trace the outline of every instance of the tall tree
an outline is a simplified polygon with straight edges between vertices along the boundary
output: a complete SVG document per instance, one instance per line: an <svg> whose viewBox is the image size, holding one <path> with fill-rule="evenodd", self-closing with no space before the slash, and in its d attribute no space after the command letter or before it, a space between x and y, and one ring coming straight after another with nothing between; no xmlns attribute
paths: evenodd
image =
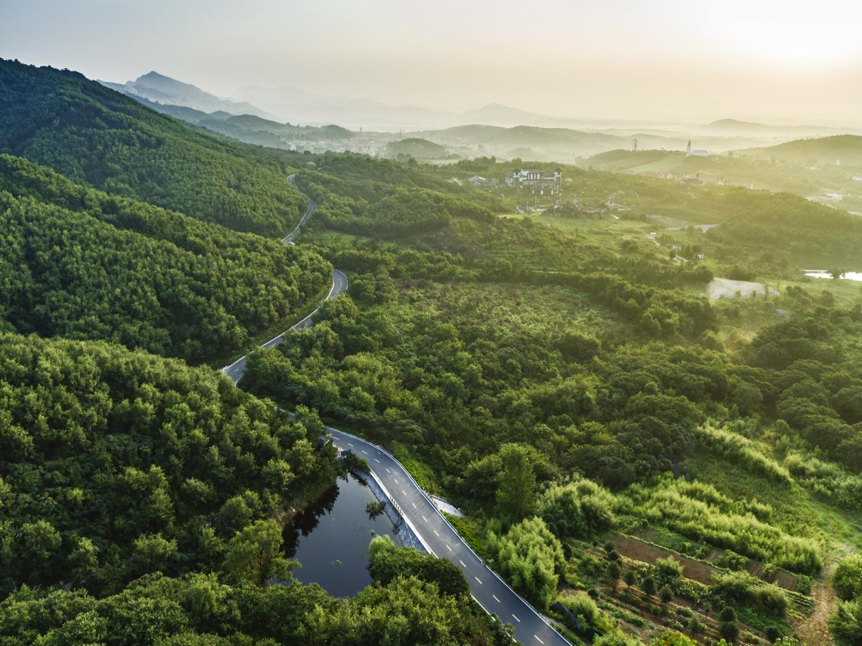
<svg viewBox="0 0 862 646"><path fill-rule="evenodd" d="M506 444L499 451L502 462L502 470L499 487L497 493L497 500L502 510L518 519L526 517L533 509L535 505L535 495L536 477L529 453L525 447L515 444Z"/></svg>
<svg viewBox="0 0 862 646"><path fill-rule="evenodd" d="M225 571L238 578L262 586L274 576L285 578L289 577L292 565L289 560L281 557L282 535L281 529L277 522L271 520L259 520L241 529L229 542L224 563Z"/></svg>

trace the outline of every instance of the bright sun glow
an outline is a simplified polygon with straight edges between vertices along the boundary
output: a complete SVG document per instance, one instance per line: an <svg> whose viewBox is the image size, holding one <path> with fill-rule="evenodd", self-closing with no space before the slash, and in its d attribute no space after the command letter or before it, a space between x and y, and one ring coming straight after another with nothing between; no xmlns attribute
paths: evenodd
<svg viewBox="0 0 862 646"><path fill-rule="evenodd" d="M862 51L862 42L859 38L859 26L862 21L862 6L854 2L829 0L815 4L808 2L766 2L734 0L730 2L713 3L708 7L709 19L707 29L727 47L727 51L751 58L754 63L761 61L779 65L810 68L839 63Z"/></svg>

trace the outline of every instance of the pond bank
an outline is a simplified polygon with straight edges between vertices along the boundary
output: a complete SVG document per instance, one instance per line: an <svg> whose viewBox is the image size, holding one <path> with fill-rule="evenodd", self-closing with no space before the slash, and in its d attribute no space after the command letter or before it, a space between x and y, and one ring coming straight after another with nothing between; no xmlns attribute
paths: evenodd
<svg viewBox="0 0 862 646"><path fill-rule="evenodd" d="M296 559L301 565L292 575L302 583L317 583L333 596L342 597L353 596L372 583L368 567L368 545L375 536L387 535L400 545L399 533L388 516L371 517L366 510L369 503L375 501L376 492L353 474L339 477L312 505L298 513L285 527L283 532L285 557Z"/></svg>
<svg viewBox="0 0 862 646"><path fill-rule="evenodd" d="M372 492L377 500L384 504L384 510L386 515L396 529L399 539L404 546L411 547L427 554L427 550L409 526L404 520L400 513L393 505L380 484L374 476L374 474L361 474L361 479Z"/></svg>

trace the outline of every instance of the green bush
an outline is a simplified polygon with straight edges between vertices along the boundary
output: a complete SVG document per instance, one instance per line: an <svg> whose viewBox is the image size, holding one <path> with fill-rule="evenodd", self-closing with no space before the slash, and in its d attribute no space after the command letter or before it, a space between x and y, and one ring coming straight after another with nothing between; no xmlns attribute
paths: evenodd
<svg viewBox="0 0 862 646"><path fill-rule="evenodd" d="M841 599L846 600L851 600L858 597L862 597L862 555L855 554L848 557L841 562L836 569L833 577L832 584Z"/></svg>
<svg viewBox="0 0 862 646"><path fill-rule="evenodd" d="M498 565L500 569L511 581L515 589L520 591L542 608L547 608L556 595L558 576L557 572L562 571L564 564L563 551L558 539L550 532L542 519L535 517L530 519L526 519L515 525L503 537L490 536L489 543L496 547Z"/></svg>
<svg viewBox="0 0 862 646"><path fill-rule="evenodd" d="M721 567L737 571L744 570L748 563L749 559L731 550L725 550L725 551L716 563Z"/></svg>
<svg viewBox="0 0 862 646"><path fill-rule="evenodd" d="M541 497L538 504L538 513L554 533L561 538L585 536L612 527L615 521L613 510L615 506L614 496L602 487L588 480L578 480L565 485L552 485ZM615 549L611 541L609 550L606 545L608 553Z"/></svg>
<svg viewBox="0 0 862 646"><path fill-rule="evenodd" d="M722 621L736 621L737 617L736 612L734 608L730 606L725 606L719 614L719 619Z"/></svg>

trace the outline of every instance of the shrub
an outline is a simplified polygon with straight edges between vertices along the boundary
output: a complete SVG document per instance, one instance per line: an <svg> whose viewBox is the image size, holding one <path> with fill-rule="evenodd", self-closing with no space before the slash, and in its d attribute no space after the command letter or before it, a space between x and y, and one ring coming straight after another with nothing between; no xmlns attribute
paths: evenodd
<svg viewBox="0 0 862 646"><path fill-rule="evenodd" d="M611 493L591 481L582 479L565 485L553 485L542 496L538 504L538 514L547 524L550 529L560 538L583 536L612 527L615 522L613 510L615 506L615 498ZM609 543L612 548L606 550L610 553L614 548L613 543Z"/></svg>
<svg viewBox="0 0 862 646"><path fill-rule="evenodd" d="M657 586L655 580L652 576L647 576L643 581L641 585L642 590L649 596L655 594Z"/></svg>
<svg viewBox="0 0 862 646"><path fill-rule="evenodd" d="M563 597L558 599L563 606L579 618L582 622L591 626L601 632L609 632L613 627L613 621L603 612L598 607L595 601L587 594L580 592L572 596Z"/></svg>
<svg viewBox="0 0 862 646"><path fill-rule="evenodd" d="M839 601L835 610L829 619L829 628L836 644L840 646L858 646L862 641L862 599L857 599L853 602Z"/></svg>
<svg viewBox="0 0 862 646"><path fill-rule="evenodd" d="M563 570L564 560L562 548L557 538L550 532L542 519L535 517L514 525L503 538L490 537L489 543L496 545L498 561L501 571L511 579L513 586L545 609L556 595L558 580L557 570Z"/></svg>
<svg viewBox="0 0 862 646"><path fill-rule="evenodd" d="M737 617L736 613L734 608L730 606L725 606L719 614L719 620L724 621L736 621Z"/></svg>
<svg viewBox="0 0 862 646"><path fill-rule="evenodd" d="M738 624L734 621L726 621L719 624L719 634L725 639L732 642L736 642L739 638L740 630Z"/></svg>
<svg viewBox="0 0 862 646"><path fill-rule="evenodd" d="M743 572L734 572L715 577L715 581L709 590L714 602L726 605L733 604L744 604L756 607L776 616L785 616L789 604L786 596L782 590L771 584L766 583Z"/></svg>
<svg viewBox="0 0 862 646"><path fill-rule="evenodd" d="M748 563L749 559L731 550L726 550L722 555L718 561L717 564L721 567L737 571L744 570Z"/></svg>
<svg viewBox="0 0 862 646"><path fill-rule="evenodd" d="M683 573L683 567L674 557L670 557L657 559L655 563L656 571L656 576L658 580L664 583L670 583L675 581L681 577Z"/></svg>
<svg viewBox="0 0 862 646"><path fill-rule="evenodd" d="M836 569L832 582L833 586L841 599L846 600L851 600L862 595L862 555L856 554L850 556L840 563Z"/></svg>

